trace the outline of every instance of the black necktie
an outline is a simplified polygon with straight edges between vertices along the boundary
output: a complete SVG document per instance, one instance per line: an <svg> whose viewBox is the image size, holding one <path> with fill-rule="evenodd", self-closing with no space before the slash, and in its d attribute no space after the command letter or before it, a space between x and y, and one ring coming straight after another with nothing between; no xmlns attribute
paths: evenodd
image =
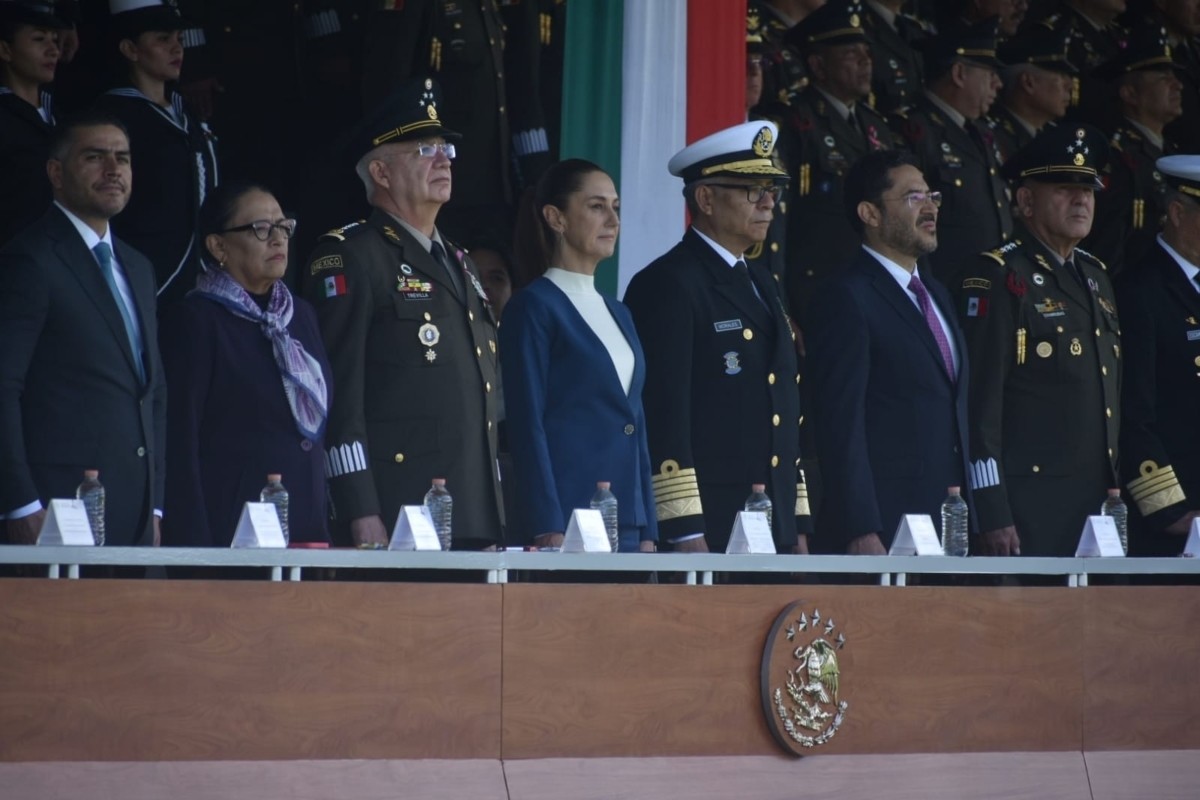
<svg viewBox="0 0 1200 800"><path fill-rule="evenodd" d="M445 270L457 294L460 299L464 297L464 291L463 279L459 271L455 268L441 243L434 240L431 244L431 254L434 258Z"/></svg>
<svg viewBox="0 0 1200 800"><path fill-rule="evenodd" d="M739 259L734 266L737 272L743 276L750 285L751 290L762 304L769 309L766 298L762 293L759 288L758 282L754 279L753 275L749 269L747 264L744 260Z"/></svg>
<svg viewBox="0 0 1200 800"><path fill-rule="evenodd" d="M856 113L855 113L854 109L850 109L848 114L847 121L853 131L861 134L861 129L858 122Z"/></svg>
<svg viewBox="0 0 1200 800"><path fill-rule="evenodd" d="M1071 259L1064 260L1064 266L1072 277L1078 282L1081 287L1087 288L1086 282L1080 269L1076 263Z"/></svg>

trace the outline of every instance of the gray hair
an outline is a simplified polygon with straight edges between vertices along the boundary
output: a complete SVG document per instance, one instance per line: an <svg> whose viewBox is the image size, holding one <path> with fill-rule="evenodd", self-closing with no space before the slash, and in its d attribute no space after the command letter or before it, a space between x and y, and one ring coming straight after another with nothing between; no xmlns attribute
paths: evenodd
<svg viewBox="0 0 1200 800"><path fill-rule="evenodd" d="M367 202L371 201L378 187L370 171L370 164L374 161L388 161L384 154L386 145L380 145L369 151L360 158L355 167L356 174L364 186Z"/></svg>

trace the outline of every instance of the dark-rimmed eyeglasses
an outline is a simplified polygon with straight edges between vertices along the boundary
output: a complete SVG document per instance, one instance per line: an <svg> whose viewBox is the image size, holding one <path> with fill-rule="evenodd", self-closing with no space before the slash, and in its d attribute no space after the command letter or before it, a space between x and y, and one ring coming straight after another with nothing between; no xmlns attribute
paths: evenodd
<svg viewBox="0 0 1200 800"><path fill-rule="evenodd" d="M938 191L932 191L930 192L910 192L900 197L884 197L881 199L902 200L911 209L919 208L927 203L934 205L934 207L940 208L943 198L943 194Z"/></svg>
<svg viewBox="0 0 1200 800"><path fill-rule="evenodd" d="M453 160L456 156L456 148L454 144L450 143L427 143L425 144L419 144L415 152L420 156L426 158L434 158L439 151L449 159Z"/></svg>
<svg viewBox="0 0 1200 800"><path fill-rule="evenodd" d="M268 241L274 229L279 229L283 235L285 239L290 239L294 234L297 224L296 219L284 219L277 222L272 222L268 220L257 220L247 224L224 229L220 233L240 232L247 231L252 232L256 239L263 241Z"/></svg>
<svg viewBox="0 0 1200 800"><path fill-rule="evenodd" d="M717 183L709 183L705 185L734 190L743 190L748 202L753 205L759 205L769 194L774 202L779 203L784 187L778 184L764 185L752 185Z"/></svg>

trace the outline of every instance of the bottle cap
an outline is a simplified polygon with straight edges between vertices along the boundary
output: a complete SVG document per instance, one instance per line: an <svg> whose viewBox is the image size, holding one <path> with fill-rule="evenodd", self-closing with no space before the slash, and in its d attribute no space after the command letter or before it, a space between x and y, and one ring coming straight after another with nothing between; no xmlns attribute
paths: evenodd
<svg viewBox="0 0 1200 800"><path fill-rule="evenodd" d="M282 474L274 473L269 473L267 476L267 482L281 482Z"/></svg>
<svg viewBox="0 0 1200 800"><path fill-rule="evenodd" d="M956 495L961 493L961 486L949 486L948 489L948 493L952 495Z"/></svg>
<svg viewBox="0 0 1200 800"><path fill-rule="evenodd" d="M85 479L98 479L99 471L94 469L89 469L84 471L84 475Z"/></svg>
<svg viewBox="0 0 1200 800"><path fill-rule="evenodd" d="M446 478L432 478L432 485L437 486L444 486L446 482Z"/></svg>
<svg viewBox="0 0 1200 800"><path fill-rule="evenodd" d="M604 490L609 490L611 485L610 481L598 481L596 485L597 489Z"/></svg>
<svg viewBox="0 0 1200 800"><path fill-rule="evenodd" d="M1109 497L1116 496L1120 496L1120 488L1111 488L1107 490Z"/></svg>
<svg viewBox="0 0 1200 800"><path fill-rule="evenodd" d="M765 484L760 483L752 484L752 492L765 492Z"/></svg>

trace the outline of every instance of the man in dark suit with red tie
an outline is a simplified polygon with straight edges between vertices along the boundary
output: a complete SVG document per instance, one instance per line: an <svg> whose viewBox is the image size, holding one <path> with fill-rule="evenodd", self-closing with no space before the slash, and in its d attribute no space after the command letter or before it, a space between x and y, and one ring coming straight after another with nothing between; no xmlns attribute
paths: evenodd
<svg viewBox="0 0 1200 800"><path fill-rule="evenodd" d="M157 509L162 509L166 391L157 346L154 270L146 258L114 237L108 222L127 205L132 183L129 138L118 121L102 116L87 116L57 127L47 167L55 205L0 252L0 456L0 511L7 515L7 541L21 545L35 542L50 498L73 497L85 469L98 469L106 490L106 545L159 544Z"/></svg>
<svg viewBox="0 0 1200 800"><path fill-rule="evenodd" d="M937 224L941 195L932 191L910 155L885 150L862 157L846 176L844 210L863 243L856 259L816 294L807 340L816 427L817 454L825 490L817 520L815 549L854 554L884 554L904 514L928 514L936 519L949 486L963 486L967 465L967 354L948 291L929 274L923 259L937 247Z"/></svg>

